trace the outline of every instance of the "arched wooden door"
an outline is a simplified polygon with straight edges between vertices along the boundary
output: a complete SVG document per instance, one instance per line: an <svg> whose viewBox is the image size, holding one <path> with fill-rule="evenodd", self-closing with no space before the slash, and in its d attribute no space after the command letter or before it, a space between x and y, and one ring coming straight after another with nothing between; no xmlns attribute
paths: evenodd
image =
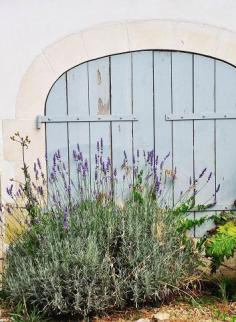
<svg viewBox="0 0 236 322"><path fill-rule="evenodd" d="M195 179L205 167L213 172L212 180L208 184L203 193L198 195L198 202L205 202L207 196L215 192L217 186L220 182L221 188L218 194L216 209L220 210L231 206L236 196L236 154L234 146L236 123L236 69L232 66L221 61L195 54L179 52L161 51L142 51L115 55L90 61L73 68L62 75L56 82L49 93L46 105L46 116L41 120L46 122L47 153L49 157L57 148L61 150L65 163L71 165L71 156L77 142L93 167L93 156L96 150L96 141L102 137L104 142L104 148L106 155L110 154L114 167L119 167L122 162L124 149L130 159L135 150L154 150L161 160L168 152L172 153L164 165L168 169L177 169L177 178L175 182L173 198L177 198L182 190L188 186L190 178Z"/></svg>

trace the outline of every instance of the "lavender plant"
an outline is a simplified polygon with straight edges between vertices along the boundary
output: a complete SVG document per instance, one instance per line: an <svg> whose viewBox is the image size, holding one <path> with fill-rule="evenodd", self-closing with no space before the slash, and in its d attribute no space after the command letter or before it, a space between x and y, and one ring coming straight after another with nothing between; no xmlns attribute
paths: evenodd
<svg viewBox="0 0 236 322"><path fill-rule="evenodd" d="M7 209L13 217L15 208L26 211L24 231L17 235L9 248L3 280L3 287L11 303L25 302L30 308L31 305L48 314L67 314L85 316L131 305L139 306L145 303L157 303L179 292L192 292L191 285L199 279L200 255L191 239L186 237L186 230L193 225L198 225L201 221L189 221L188 216L189 210L201 210L212 205L207 199L206 205L195 205L195 195L211 179L211 172L205 179L206 169L199 175L174 204L170 203L169 197L176 175L176 170L170 173L165 170L164 165L168 155L160 163L153 151L141 153L137 151L130 166L126 152L120 169L113 169L111 158L103 156L103 140L97 141L97 152L94 158L94 169L90 169L89 163L78 146L73 152L75 176L69 171L59 151L53 155L52 166L47 175L43 173L40 161L35 162L33 169L34 173L32 178L23 158L24 183L11 183L8 192L13 201L12 205ZM125 191L122 205L117 203L119 182L117 172L122 171L122 186ZM26 149L25 139L17 135L13 139L21 144L23 153ZM202 185L198 189L197 185L202 179Z"/></svg>

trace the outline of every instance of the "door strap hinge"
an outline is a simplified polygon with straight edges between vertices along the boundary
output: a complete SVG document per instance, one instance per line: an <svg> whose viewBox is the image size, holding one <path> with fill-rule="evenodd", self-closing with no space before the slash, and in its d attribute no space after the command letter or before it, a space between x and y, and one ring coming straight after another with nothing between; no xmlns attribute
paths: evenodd
<svg viewBox="0 0 236 322"><path fill-rule="evenodd" d="M165 115L165 120L168 121L176 121L195 120L215 120L232 119L236 119L236 113L226 113L228 112L222 113L219 112L215 113L205 113L199 114L195 113L183 114L173 114Z"/></svg>
<svg viewBox="0 0 236 322"><path fill-rule="evenodd" d="M36 117L36 129L40 129L43 123L57 123L78 122L126 122L133 121L131 122L137 121L137 118L133 115L99 115L91 116L87 115L73 116L60 116L56 117L40 116L40 115Z"/></svg>

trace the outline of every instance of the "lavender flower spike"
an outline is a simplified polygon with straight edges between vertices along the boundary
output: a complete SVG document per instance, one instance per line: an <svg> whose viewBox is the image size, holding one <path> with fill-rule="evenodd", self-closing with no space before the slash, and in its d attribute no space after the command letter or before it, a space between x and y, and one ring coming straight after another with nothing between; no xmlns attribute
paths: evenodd
<svg viewBox="0 0 236 322"><path fill-rule="evenodd" d="M101 146L101 150L103 150L103 139L101 138L100 142Z"/></svg>
<svg viewBox="0 0 236 322"><path fill-rule="evenodd" d="M39 158L37 158L37 163L40 170L42 169L41 163Z"/></svg>
<svg viewBox="0 0 236 322"><path fill-rule="evenodd" d="M207 169L208 168L204 168L201 173L200 172L199 178L203 177L203 176L205 173Z"/></svg>
<svg viewBox="0 0 236 322"><path fill-rule="evenodd" d="M6 188L6 190L7 194L11 197L13 197L12 192L13 188L13 184L10 184L12 185L8 188Z"/></svg>
<svg viewBox="0 0 236 322"><path fill-rule="evenodd" d="M216 193L218 193L220 189L220 185L219 183L216 189Z"/></svg>
<svg viewBox="0 0 236 322"><path fill-rule="evenodd" d="M66 231L68 228L68 209L69 208L65 207L64 212L64 217L63 226Z"/></svg>
<svg viewBox="0 0 236 322"><path fill-rule="evenodd" d="M207 182L209 182L212 176L212 172L211 171L208 177Z"/></svg>

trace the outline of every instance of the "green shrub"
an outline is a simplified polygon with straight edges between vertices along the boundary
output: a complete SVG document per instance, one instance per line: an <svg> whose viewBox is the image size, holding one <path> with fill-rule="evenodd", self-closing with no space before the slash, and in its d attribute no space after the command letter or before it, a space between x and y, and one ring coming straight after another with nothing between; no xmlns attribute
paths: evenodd
<svg viewBox="0 0 236 322"><path fill-rule="evenodd" d="M195 206L195 197L200 179L204 180L203 187L210 181L211 173L204 179L206 168L179 198L174 207L167 196L172 196L176 170L169 176L163 167L165 159L159 163L154 151L144 152L142 162L138 150L130 167L125 151L122 167L123 175L122 182L118 182L118 170L113 169L110 158L104 159L102 139L97 145L97 153L95 157L95 168L93 174L79 149L73 153L77 174L76 183L71 181L59 151L54 154L52 170L48 172L48 181L42 171L39 159L34 165L34 178L30 176L29 167L25 164L24 155L30 139L21 137L17 132L12 139L22 145L24 182L11 184L6 190L14 202L5 209L14 217L14 210L26 212L24 219L19 221L23 228L18 235L13 236L7 254L3 282L3 289L9 301L14 305L23 302L28 309L32 308L47 314L65 314L85 316L131 305L139 306L146 303L156 303L168 299L174 294L187 291L199 277L200 254L190 237L186 237L186 231L197 225L201 225L204 219L196 220L189 219L189 211L202 211L211 204ZM121 203L119 192L120 183L124 188Z"/></svg>
<svg viewBox="0 0 236 322"><path fill-rule="evenodd" d="M72 209L65 226L65 214L61 213L56 219L44 217L39 224L23 234L10 247L7 258L7 265L4 277L4 288L12 302L18 303L24 298L27 304L32 304L47 313L65 313L86 315L105 311L115 308L122 308L130 304L138 306L147 302L158 302L167 298L174 292L186 289L190 283L198 273L199 258L191 242L183 243L183 235L177 231L178 219L172 214L158 208L155 202L147 202L143 204L127 202L122 209L117 207L111 202L105 205L98 202L87 202Z"/></svg>
<svg viewBox="0 0 236 322"><path fill-rule="evenodd" d="M206 255L212 259L212 270L214 271L226 260L224 259L228 259L234 255L236 248L236 226L234 222L230 221L218 227L216 233L207 240L205 245L206 249Z"/></svg>
<svg viewBox="0 0 236 322"><path fill-rule="evenodd" d="M232 211L223 211L218 214L216 214L208 218L214 220L215 227L207 232L199 241L199 248L203 249L207 258L210 260L211 272L214 274L221 265L225 266L224 262L235 255L236 247L236 224L235 213ZM233 267L227 266L228 269L235 270Z"/></svg>

